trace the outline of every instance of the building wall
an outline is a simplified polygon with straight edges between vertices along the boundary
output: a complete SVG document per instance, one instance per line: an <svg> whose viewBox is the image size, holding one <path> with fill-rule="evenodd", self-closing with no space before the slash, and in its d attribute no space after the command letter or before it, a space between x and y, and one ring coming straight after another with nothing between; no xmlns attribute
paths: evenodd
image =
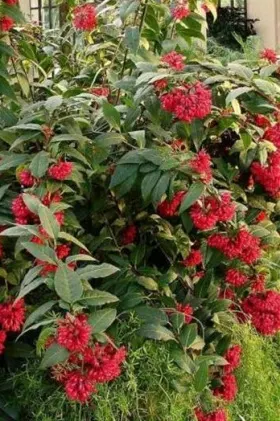
<svg viewBox="0 0 280 421"><path fill-rule="evenodd" d="M21 10L23 13L26 19L29 20L30 18L30 1L28 0L19 0L19 3Z"/></svg>
<svg viewBox="0 0 280 421"><path fill-rule="evenodd" d="M279 53L280 41L280 0L248 0L248 17L254 19L259 19L260 21L255 23L255 27L257 31L258 35L260 35L262 39L263 43L266 48L271 48L276 49Z"/></svg>

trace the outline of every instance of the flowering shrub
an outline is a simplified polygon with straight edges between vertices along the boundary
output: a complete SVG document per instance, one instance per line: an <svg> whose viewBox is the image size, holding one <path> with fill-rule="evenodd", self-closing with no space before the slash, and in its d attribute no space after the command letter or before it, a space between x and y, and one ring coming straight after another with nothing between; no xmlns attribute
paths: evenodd
<svg viewBox="0 0 280 421"><path fill-rule="evenodd" d="M186 12L180 2L175 9L151 0L142 2L121 1L109 6L86 4L73 7L72 20L60 46L53 43L29 47L22 35L10 33L10 39L20 47L13 59L16 71L24 56L24 66L36 65L39 73L37 82L22 90L22 84L13 84L12 97L3 92L0 162L2 207L1 212L1 275L5 281L1 290L0 319L0 352L9 357L10 332L20 332L20 340L35 348L43 369L48 370L49 379L60 384L70 400L88 404L102 383L110 382L120 376L130 355L130 341L120 343L116 328L130 316L136 318L140 326L131 333L133 341L156 340L170 343L170 355L181 372L176 384L182 388L187 377L192 379L197 395L197 420L227 420L225 404L235 399L238 389L234 371L240 363L241 349L231 343L230 325L248 320L261 334L272 335L279 331L280 295L276 290L279 246L278 119L279 86L276 79L277 64L268 66L262 55L259 72L235 62L226 67L187 53L187 42L202 38L201 23L205 17L205 9L191 1ZM207 1L205 6L214 11L213 2ZM76 47L72 52L74 30ZM51 61L46 52L51 50Z"/></svg>

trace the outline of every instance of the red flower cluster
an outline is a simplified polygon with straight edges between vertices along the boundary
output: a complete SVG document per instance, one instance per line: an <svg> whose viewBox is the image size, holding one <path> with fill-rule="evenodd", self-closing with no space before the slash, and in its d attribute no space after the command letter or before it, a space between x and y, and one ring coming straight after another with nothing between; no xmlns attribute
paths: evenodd
<svg viewBox="0 0 280 421"><path fill-rule="evenodd" d="M37 258L36 263L36 264L42 266L42 268L41 273L40 271L41 276L47 276L51 273L55 273L57 270L58 266L54 264L47 263L38 259ZM57 246L55 252L56 250L56 257L62 260L69 256L71 249L68 245L63 244ZM33 237L31 241L37 244L44 244L44 240L43 240L38 237ZM74 262L67 265L71 269L72 269L76 266Z"/></svg>
<svg viewBox="0 0 280 421"><path fill-rule="evenodd" d="M58 343L68 349L71 353L66 362L52 367L52 375L55 380L63 384L67 395L69 399L83 403L88 401L92 394L96 392L96 384L108 382L118 377L121 373L121 364L125 361L126 355L126 349L122 347L118 349L109 344L103 345L96 343L93 346L90 344L91 340L92 327L87 323L87 315L81 314L74 316L68 314L64 320L60 320L56 336L47 341L46 346L50 346L54 343Z"/></svg>
<svg viewBox="0 0 280 421"><path fill-rule="evenodd" d="M254 122L258 127L265 128L270 127L271 124L269 119L266 117L260 114L254 116Z"/></svg>
<svg viewBox="0 0 280 421"><path fill-rule="evenodd" d="M280 123L278 123L268 128L267 129L264 134L263 139L271 141L279 150L280 146Z"/></svg>
<svg viewBox="0 0 280 421"><path fill-rule="evenodd" d="M184 56L180 54L175 51L172 51L172 52L165 54L161 59L162 62L166 64L171 68L178 71L182 71L184 68Z"/></svg>
<svg viewBox="0 0 280 421"><path fill-rule="evenodd" d="M228 349L224 356L228 363L228 365L224 366L224 372L228 374L228 373L232 373L235 369L239 367L240 363L242 350L240 346L238 345L234 345Z"/></svg>
<svg viewBox="0 0 280 421"><path fill-rule="evenodd" d="M69 177L72 173L73 169L73 163L71 162L58 161L57 163L52 165L48 170L48 175L53 179L57 180L62 181Z"/></svg>
<svg viewBox="0 0 280 421"><path fill-rule="evenodd" d="M13 27L14 25L14 21L11 17L7 16L2 16L0 19L0 32L6 32L10 31Z"/></svg>
<svg viewBox="0 0 280 421"><path fill-rule="evenodd" d="M192 321L193 309L190 305L186 304L177 303L176 308L177 311L184 314L185 318L185 323L188 324Z"/></svg>
<svg viewBox="0 0 280 421"><path fill-rule="evenodd" d="M192 249L190 252L186 259L185 259L181 262L184 266L189 267L193 267L198 265L202 263L203 259L202 254L200 250Z"/></svg>
<svg viewBox="0 0 280 421"><path fill-rule="evenodd" d="M254 236L245 229L244 228L239 230L235 237L230 238L222 234L214 234L209 237L207 242L209 246L220 250L224 255L230 259L239 259L248 265L253 263L260 257L261 253L260 243L260 239Z"/></svg>
<svg viewBox="0 0 280 421"><path fill-rule="evenodd" d="M221 380L223 384L220 386L214 389L213 392L214 396L220 397L221 398L229 402L234 401L235 398L237 394L238 390L236 379L234 375L230 373L222 376Z"/></svg>
<svg viewBox="0 0 280 421"><path fill-rule="evenodd" d="M207 184L211 182L212 178L212 174L211 165L212 165L211 158L209 154L203 150L201 150L189 163L190 168L199 174L202 181Z"/></svg>
<svg viewBox="0 0 280 421"><path fill-rule="evenodd" d="M181 151L181 152L185 150L186 149L186 145L183 140L179 139L174 140L171 144L171 148L175 151L177 152Z"/></svg>
<svg viewBox="0 0 280 421"><path fill-rule="evenodd" d="M200 409L198 407L196 410L195 408L195 413L197 420L198 421L227 421L228 418L224 409L219 409L213 412L206 414Z"/></svg>
<svg viewBox="0 0 280 421"><path fill-rule="evenodd" d="M218 222L223 222L230 221L233 217L235 213L235 205L231 201L231 195L228 193L223 193L220 198L216 198L211 196L206 197L203 202L197 202L191 207L190 211L190 215L194 225L197 229L204 230L213 229Z"/></svg>
<svg viewBox="0 0 280 421"><path fill-rule="evenodd" d="M251 294L243 301L242 305L242 309L245 313L251 317L252 324L254 325L257 331L265 335L272 335L280 331L280 294L274 291L269 290L262 293Z"/></svg>
<svg viewBox="0 0 280 421"><path fill-rule="evenodd" d="M186 193L185 191L180 191L176 193L175 194L171 201L167 200L167 199L162 202L158 205L157 210L158 214L163 218L169 218L175 216L181 204Z"/></svg>
<svg viewBox="0 0 280 421"><path fill-rule="evenodd" d="M0 356L4 349L4 344L7 336L7 332L19 332L23 325L25 318L25 305L23 299L17 299L19 300L12 301L10 300L4 303L0 304L0 323L1 327L0 334Z"/></svg>
<svg viewBox="0 0 280 421"><path fill-rule="evenodd" d="M251 172L254 178L258 183L262 185L269 195L275 196L279 193L280 189L280 150L270 153L268 157L268 165L263 165L258 162L253 162L251 166Z"/></svg>
<svg viewBox="0 0 280 421"><path fill-rule="evenodd" d="M251 290L254 292L262 292L265 290L265 286L266 280L265 276L261 274L259 274L257 275L251 279Z"/></svg>
<svg viewBox="0 0 280 421"><path fill-rule="evenodd" d="M155 90L160 92L161 91L162 91L167 88L168 84L168 80L164 78L159 80L158 80L153 83Z"/></svg>
<svg viewBox="0 0 280 421"><path fill-rule="evenodd" d="M178 119L185 122L190 123L196 119L202 119L211 113L212 100L211 99L211 91L205 87L202 83L198 82L192 85L186 84L180 87L176 87L169 92L162 95L160 99L162 107L165 111L172 113Z"/></svg>
<svg viewBox="0 0 280 421"><path fill-rule="evenodd" d="M191 12L190 11L187 6L182 5L178 5L172 9L172 17L177 20L181 20L189 16Z"/></svg>
<svg viewBox="0 0 280 421"><path fill-rule="evenodd" d="M243 286L248 280L248 279L247 275L240 271L241 270L231 268L233 269L231 269L227 270L225 280L225 282L234 286L237 287Z"/></svg>
<svg viewBox="0 0 280 421"><path fill-rule="evenodd" d="M277 56L276 51L272 49L267 48L263 50L260 55L261 59L264 59L268 61L273 64L277 63Z"/></svg>
<svg viewBox="0 0 280 421"><path fill-rule="evenodd" d="M105 87L93 87L95 88L90 88L89 92L92 94L96 96L102 96L107 98L110 94L110 89Z"/></svg>
<svg viewBox="0 0 280 421"><path fill-rule="evenodd" d="M79 30L86 31L92 31L97 25L97 16L95 7L91 4L83 4L85 5L77 6L73 11L74 16L73 23L74 27Z"/></svg>
<svg viewBox="0 0 280 421"><path fill-rule="evenodd" d="M128 226L122 231L121 245L128 245L134 243L137 236L138 231L136 226L132 224Z"/></svg>
<svg viewBox="0 0 280 421"><path fill-rule="evenodd" d="M20 172L18 176L19 178L19 180L22 186L27 187L31 187L35 184L36 180L36 178L32 176L31 171L26 169Z"/></svg>

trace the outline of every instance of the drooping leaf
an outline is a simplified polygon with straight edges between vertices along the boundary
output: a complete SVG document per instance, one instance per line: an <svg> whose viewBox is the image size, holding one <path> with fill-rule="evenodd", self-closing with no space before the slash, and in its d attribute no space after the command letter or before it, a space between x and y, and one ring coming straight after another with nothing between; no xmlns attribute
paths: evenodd
<svg viewBox="0 0 280 421"><path fill-rule="evenodd" d="M43 228L50 237L54 239L58 237L59 233L60 227L57 220L54 215L50 210L50 209L45 206L42 204L40 204L38 210L38 214L41 224Z"/></svg>
<svg viewBox="0 0 280 421"><path fill-rule="evenodd" d="M196 391L198 392L202 392L207 385L208 379L208 364L205 362L201 364L200 365L195 375L194 380L194 386Z"/></svg>
<svg viewBox="0 0 280 421"><path fill-rule="evenodd" d="M56 303L56 301L52 300L45 303L40 306L28 316L25 322L23 327L23 331L25 330L41 317L45 315Z"/></svg>
<svg viewBox="0 0 280 421"><path fill-rule="evenodd" d="M68 303L73 303L77 301L82 297L83 291L83 287L80 279L76 272L72 270L65 264L60 264L58 269L56 272L54 280L55 291L61 299Z"/></svg>
<svg viewBox="0 0 280 421"><path fill-rule="evenodd" d="M152 339L166 341L175 340L174 334L168 329L164 327L159 324L155 324L151 323L152 324L147 324L140 328L138 332L141 336Z"/></svg>
<svg viewBox="0 0 280 421"><path fill-rule="evenodd" d="M182 329L182 330L180 334L180 341L184 347L190 347L195 340L197 335L197 326L195 323L191 323L193 324L185 325Z"/></svg>
<svg viewBox="0 0 280 421"><path fill-rule="evenodd" d="M91 290L86 292L82 298L79 301L84 304L90 306L98 306L106 304L111 303L117 302L120 299L114 295L108 292L100 290L94 289Z"/></svg>
<svg viewBox="0 0 280 421"><path fill-rule="evenodd" d="M196 182L191 185L181 205L179 210L179 214L181 214L185 211L197 201L202 194L205 188L204 184L200 182Z"/></svg>
<svg viewBox="0 0 280 421"><path fill-rule="evenodd" d="M59 363L66 361L69 355L69 351L65 348L55 343L50 346L47 350L42 360L40 367L41 369L45 369L49 367L51 367Z"/></svg>
<svg viewBox="0 0 280 421"><path fill-rule="evenodd" d="M112 265L110 264L104 263L100 265L87 265L86 267L78 269L77 272L80 277L85 280L107 277L117 272L119 269Z"/></svg>
<svg viewBox="0 0 280 421"><path fill-rule="evenodd" d="M33 158L29 167L31 172L34 177L40 178L44 176L45 175L48 168L49 162L49 156L47 152L43 151L41 151Z"/></svg>
<svg viewBox="0 0 280 421"><path fill-rule="evenodd" d="M56 256L54 250L49 247L50 246L45 246L37 244L30 242L26 242L22 243L22 245L26 250L36 258L44 262L46 262L52 264L56 264Z"/></svg>
<svg viewBox="0 0 280 421"><path fill-rule="evenodd" d="M117 311L114 309L108 308L106 309L98 310L91 314L90 315L88 319L88 323L92 326L93 330L93 334L104 332L114 321L116 319Z"/></svg>

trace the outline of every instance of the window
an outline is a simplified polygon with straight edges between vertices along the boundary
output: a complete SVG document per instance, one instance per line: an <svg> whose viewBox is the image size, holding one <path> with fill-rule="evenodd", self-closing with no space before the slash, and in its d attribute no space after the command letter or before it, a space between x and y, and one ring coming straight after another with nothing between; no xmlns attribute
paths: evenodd
<svg viewBox="0 0 280 421"><path fill-rule="evenodd" d="M42 26L45 29L50 29L59 28L60 24L60 11L59 4L57 0L30 0L30 12L31 22L35 22Z"/></svg>

